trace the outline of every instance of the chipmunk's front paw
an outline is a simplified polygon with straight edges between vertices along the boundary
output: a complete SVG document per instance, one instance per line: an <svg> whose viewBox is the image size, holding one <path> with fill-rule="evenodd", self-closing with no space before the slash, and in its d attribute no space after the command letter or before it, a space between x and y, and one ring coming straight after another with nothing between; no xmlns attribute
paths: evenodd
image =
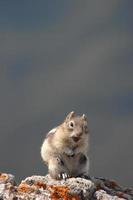
<svg viewBox="0 0 133 200"><path fill-rule="evenodd" d="M66 148L64 152L64 154L66 154L68 156L73 156L74 154L74 150L67 148Z"/></svg>
<svg viewBox="0 0 133 200"><path fill-rule="evenodd" d="M67 180L65 179L70 178L70 175L64 172L65 173L59 173L58 176L59 179L62 179Z"/></svg>

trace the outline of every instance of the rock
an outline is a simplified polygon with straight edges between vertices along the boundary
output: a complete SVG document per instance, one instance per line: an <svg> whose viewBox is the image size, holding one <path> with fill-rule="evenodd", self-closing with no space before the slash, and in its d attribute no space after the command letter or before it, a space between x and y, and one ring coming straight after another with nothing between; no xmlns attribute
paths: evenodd
<svg viewBox="0 0 133 200"><path fill-rule="evenodd" d="M10 174L0 173L0 200L35 200L90 200L125 200L133 200L133 190L130 188L123 188L120 186L114 181L102 178L97 178L93 177L87 179L78 177L76 178L69 178L65 180L56 180L52 179L49 175L43 176L34 176L28 177L24 180L18 185L16 185L14 176Z"/></svg>
<svg viewBox="0 0 133 200"><path fill-rule="evenodd" d="M40 182L38 181L45 183L46 183L47 186L49 186L64 187L64 185L67 189L68 188L70 194L73 195L83 196L85 198L83 199L88 199L90 196L91 198L91 196L94 191L95 187L94 183L90 180L85 179L81 178L71 178L64 180L55 180L53 179L48 175L44 177L39 176L35 176L29 177L24 180L24 182L28 183L32 181L35 183L36 182Z"/></svg>
<svg viewBox="0 0 133 200"><path fill-rule="evenodd" d="M103 190L98 190L98 192L97 190L95 194L97 199L99 200L103 199L101 200L124 200L124 198L121 198L117 196L114 196L107 194L108 193Z"/></svg>

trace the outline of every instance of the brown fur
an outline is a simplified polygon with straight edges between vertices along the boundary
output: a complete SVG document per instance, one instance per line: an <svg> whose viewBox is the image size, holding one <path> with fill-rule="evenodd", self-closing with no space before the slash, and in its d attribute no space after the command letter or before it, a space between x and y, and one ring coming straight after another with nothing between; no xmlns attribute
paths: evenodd
<svg viewBox="0 0 133 200"><path fill-rule="evenodd" d="M54 178L59 179L57 178L62 178L61 175L65 173L66 174L71 177L75 176L73 177L80 175L78 174L83 174L87 175L88 174L89 162L88 154L89 140L89 133L87 127L87 120L85 116L85 115L80 116L76 116L74 112L70 112L67 116L63 123L57 127L57 128L52 131L49 132L41 147L41 154L42 158L47 165L48 165L48 169L51 176Z"/></svg>

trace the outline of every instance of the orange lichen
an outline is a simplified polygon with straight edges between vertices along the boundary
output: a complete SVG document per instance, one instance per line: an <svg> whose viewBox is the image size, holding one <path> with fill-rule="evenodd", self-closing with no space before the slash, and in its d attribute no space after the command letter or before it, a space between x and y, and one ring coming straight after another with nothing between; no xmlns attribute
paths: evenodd
<svg viewBox="0 0 133 200"><path fill-rule="evenodd" d="M67 200L78 200L80 199L78 195L74 194L70 194L70 191L68 187L64 186L56 186L50 185L52 186L48 186L48 188L51 192L51 200L62 200L60 199Z"/></svg>
<svg viewBox="0 0 133 200"><path fill-rule="evenodd" d="M96 186L96 189L99 190L101 189L101 186L99 182Z"/></svg>
<svg viewBox="0 0 133 200"><path fill-rule="evenodd" d="M18 186L17 190L18 192L25 193L29 193L34 192L35 188L32 188L34 187L27 185L29 184L23 183L22 183Z"/></svg>
<svg viewBox="0 0 133 200"><path fill-rule="evenodd" d="M76 194L74 194L70 193L70 189L66 186L49 185L46 184L46 183L39 181L34 181L32 185L27 183L23 181L17 188L17 186L13 189L17 190L15 191L22 194L23 193L30 193L35 192L39 189L42 188L43 190L47 190L49 192L51 200L80 200L80 197Z"/></svg>
<svg viewBox="0 0 133 200"><path fill-rule="evenodd" d="M117 192L116 195L120 198L124 198L124 193L122 192Z"/></svg>
<svg viewBox="0 0 133 200"><path fill-rule="evenodd" d="M36 190L40 188L46 189L46 184L45 184L42 182L38 182L40 181L36 182L32 185L30 185L24 182L19 185L17 189L18 192L26 193L30 193L35 191Z"/></svg>
<svg viewBox="0 0 133 200"><path fill-rule="evenodd" d="M36 189L37 189L41 188L46 189L47 185L44 183L40 181L38 181L36 182L32 185L36 187Z"/></svg>
<svg viewBox="0 0 133 200"><path fill-rule="evenodd" d="M8 175L4 173L0 173L0 181L6 181L8 179Z"/></svg>
<svg viewBox="0 0 133 200"><path fill-rule="evenodd" d="M110 188L114 189L119 186L118 185L115 181L111 180L113 181L109 181L108 183L105 183L106 186Z"/></svg>

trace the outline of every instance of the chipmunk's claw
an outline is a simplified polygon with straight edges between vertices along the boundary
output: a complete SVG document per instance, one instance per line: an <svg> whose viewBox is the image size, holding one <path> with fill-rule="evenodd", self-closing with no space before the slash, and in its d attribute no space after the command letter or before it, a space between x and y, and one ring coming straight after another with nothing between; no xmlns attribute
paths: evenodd
<svg viewBox="0 0 133 200"><path fill-rule="evenodd" d="M61 179L65 180L70 177L69 174L65 173L60 173L59 175L58 173L58 178Z"/></svg>

